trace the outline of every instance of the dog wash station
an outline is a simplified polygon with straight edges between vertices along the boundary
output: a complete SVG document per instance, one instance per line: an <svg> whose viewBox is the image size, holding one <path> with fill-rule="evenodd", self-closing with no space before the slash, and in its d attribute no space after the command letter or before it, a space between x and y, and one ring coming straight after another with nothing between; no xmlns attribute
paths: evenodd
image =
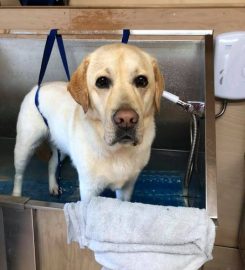
<svg viewBox="0 0 245 270"><path fill-rule="evenodd" d="M213 31L175 30L130 30L129 43L144 49L157 59L165 78L165 90L175 95L165 92L161 106L161 111L156 118L157 131L149 163L142 172L136 184L132 201L152 204L206 208L211 218L217 220L216 162L215 149L215 128L213 72ZM47 257L48 243L55 242L58 233L64 236L66 232L64 227L56 225L62 214L64 202L75 202L79 200L79 190L76 170L71 166L69 158L63 163L61 173L62 177L61 184L63 192L59 197L50 196L48 190L48 163L35 155L27 167L23 182L23 197L11 197L14 174L14 150L16 131L16 122L20 104L27 92L36 84L43 54L45 39L47 33L43 34L43 38L37 37L35 32L17 31L10 31L8 35L0 37L0 67L1 71L0 90L0 241L0 269L5 270L26 269L40 269ZM114 42L121 42L122 30L118 31L105 31L59 32L63 37L68 62L71 74L86 55L102 45ZM54 47L46 73L43 81L67 81L57 46ZM42 240L42 233L48 233L48 242ZM69 248L64 241L63 246L58 246L61 250ZM103 195L113 197L113 192L107 191ZM49 256L52 257L52 250L49 250ZM67 258L55 258L59 261ZM50 233L54 229L54 234Z"/></svg>

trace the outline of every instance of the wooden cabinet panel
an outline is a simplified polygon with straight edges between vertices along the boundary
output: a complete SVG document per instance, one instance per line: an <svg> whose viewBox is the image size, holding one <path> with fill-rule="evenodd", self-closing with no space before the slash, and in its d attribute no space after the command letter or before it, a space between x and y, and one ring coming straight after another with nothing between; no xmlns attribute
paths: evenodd
<svg viewBox="0 0 245 270"><path fill-rule="evenodd" d="M245 142L245 102L240 102L238 103L229 103L226 112L221 118L216 121L216 137L217 157L218 205L219 224L217 229L216 244L226 246L237 247L238 232L243 204L244 188L244 164Z"/></svg>
<svg viewBox="0 0 245 270"><path fill-rule="evenodd" d="M205 265L202 270L244 270L244 266L242 264L240 256L239 251L238 249L228 248L216 246L214 247L213 256L213 260L205 264Z"/></svg>
<svg viewBox="0 0 245 270"><path fill-rule="evenodd" d="M37 262L38 268L36 269L45 270L99 270L102 268L95 262L94 257L92 252L86 249L81 249L77 243L67 244L67 233L65 220L63 211L59 210L37 210L35 216L34 215L36 236L35 240L37 252Z"/></svg>

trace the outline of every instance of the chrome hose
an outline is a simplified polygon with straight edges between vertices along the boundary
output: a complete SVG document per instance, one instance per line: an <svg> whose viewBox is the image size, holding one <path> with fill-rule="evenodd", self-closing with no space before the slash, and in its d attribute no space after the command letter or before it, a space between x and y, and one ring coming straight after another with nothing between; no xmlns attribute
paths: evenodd
<svg viewBox="0 0 245 270"><path fill-rule="evenodd" d="M190 132L191 138L191 147L188 159L187 167L184 179L184 196L188 196L188 191L190 180L192 175L194 159L193 159L197 143L198 132L197 121L197 117L195 114L191 114Z"/></svg>

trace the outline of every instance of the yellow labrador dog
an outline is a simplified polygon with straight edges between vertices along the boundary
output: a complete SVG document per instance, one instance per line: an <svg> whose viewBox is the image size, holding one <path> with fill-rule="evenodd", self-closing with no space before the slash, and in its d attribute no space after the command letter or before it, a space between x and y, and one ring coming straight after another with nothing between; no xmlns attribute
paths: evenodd
<svg viewBox="0 0 245 270"><path fill-rule="evenodd" d="M68 84L64 82L53 82L44 84L41 88L39 96L40 110L50 125L48 129L34 103L36 86L26 96L21 106L17 124L17 134L15 150L15 170L16 170L13 195L21 196L23 173L28 161L36 148L45 138L49 137L53 153L49 163L49 191L53 194L58 194L58 187L55 176L57 162L57 147L62 153L62 157L69 155L78 173L81 199L86 200L101 193L106 187L116 191L117 198L124 200L130 200L135 182L140 172L149 160L151 145L155 135L154 113L159 110L162 93L164 86L164 82L156 60L139 48L124 44L114 44L100 47L88 56L76 70Z"/></svg>

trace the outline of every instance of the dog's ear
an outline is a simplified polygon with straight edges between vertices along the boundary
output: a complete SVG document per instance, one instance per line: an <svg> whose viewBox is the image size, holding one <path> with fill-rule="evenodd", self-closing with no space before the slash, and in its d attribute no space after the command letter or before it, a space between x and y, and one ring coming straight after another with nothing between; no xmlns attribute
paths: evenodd
<svg viewBox="0 0 245 270"><path fill-rule="evenodd" d="M161 72L158 64L156 60L154 58L153 63L153 68L155 80L155 102L154 102L157 113L158 112L160 111L160 107L161 99L165 84L164 83L164 78Z"/></svg>
<svg viewBox="0 0 245 270"><path fill-rule="evenodd" d="M73 74L67 88L70 93L77 103L78 103L82 106L85 113L88 111L89 105L89 96L87 82L87 69L89 64L89 60L90 59L86 58L77 69Z"/></svg>

